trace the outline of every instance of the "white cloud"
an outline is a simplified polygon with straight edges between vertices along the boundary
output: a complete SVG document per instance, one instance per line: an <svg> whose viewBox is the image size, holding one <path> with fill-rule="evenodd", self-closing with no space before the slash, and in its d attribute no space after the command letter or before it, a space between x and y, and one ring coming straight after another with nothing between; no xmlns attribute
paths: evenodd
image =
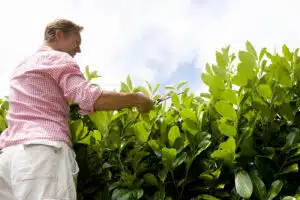
<svg viewBox="0 0 300 200"><path fill-rule="evenodd" d="M93 70L97 70L104 77L99 79L99 83L107 88L114 88L129 74L133 77L134 83L143 84L145 79L154 83L158 74L165 73L169 74L177 68L177 63L190 60L197 53L197 67L202 67L207 62L214 62L215 51L228 44L235 50L243 48L246 40L250 40L257 49L266 46L271 50L275 47L279 48L284 43L293 48L297 47L299 43L299 30L297 22L300 15L297 9L299 5L298 0L266 0L262 1L254 0L229 0L220 2L216 0L205 1L201 0L167 0L163 1L157 0L148 1L134 0L123 1L119 0L88 0L84 1L74 0L53 0L49 2L37 0L12 0L0 2L0 22L2 29L0 36L0 64L2 71L1 75L0 96L7 95L9 76L13 68L26 56L33 52L41 44L44 26L49 20L60 17L68 18L84 26L82 52L77 58L83 70L85 65L89 65ZM199 91L201 89L199 73Z"/></svg>

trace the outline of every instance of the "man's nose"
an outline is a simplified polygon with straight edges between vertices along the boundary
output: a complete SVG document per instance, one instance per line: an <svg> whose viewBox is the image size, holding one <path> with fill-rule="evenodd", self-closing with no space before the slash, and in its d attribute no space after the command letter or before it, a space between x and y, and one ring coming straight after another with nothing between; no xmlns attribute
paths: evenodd
<svg viewBox="0 0 300 200"><path fill-rule="evenodd" d="M76 50L78 53L81 53L81 48L78 46Z"/></svg>

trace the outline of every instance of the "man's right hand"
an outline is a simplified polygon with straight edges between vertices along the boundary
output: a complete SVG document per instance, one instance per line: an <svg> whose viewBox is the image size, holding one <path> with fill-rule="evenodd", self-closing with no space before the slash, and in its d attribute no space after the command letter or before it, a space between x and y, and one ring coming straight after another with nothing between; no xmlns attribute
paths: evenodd
<svg viewBox="0 0 300 200"><path fill-rule="evenodd" d="M137 94L139 99L140 103L137 107L139 112L143 113L148 112L151 110L154 104L154 102L150 99L145 96L145 95L139 93Z"/></svg>
<svg viewBox="0 0 300 200"><path fill-rule="evenodd" d="M154 102L143 94L141 93L127 93L108 91L102 91L102 93L98 99L96 101L94 105L94 109L97 110L118 110L124 108L128 108L137 107L138 111L141 112L149 112L152 108L154 104Z"/></svg>

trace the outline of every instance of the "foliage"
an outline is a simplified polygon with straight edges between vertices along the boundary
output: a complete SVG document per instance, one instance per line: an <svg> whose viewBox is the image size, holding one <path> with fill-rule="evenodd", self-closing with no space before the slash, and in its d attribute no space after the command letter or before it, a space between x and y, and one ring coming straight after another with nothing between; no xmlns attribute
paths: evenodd
<svg viewBox="0 0 300 200"><path fill-rule="evenodd" d="M216 64L206 64L206 71L201 76L202 80L209 88L209 92L196 95L184 87L185 81L176 86L166 86L166 94L170 96L170 104L165 101L158 104L147 114L141 114L135 109L124 109L117 111L100 111L84 116L79 114L77 105L70 104L70 128L80 170L78 184L78 199L158 199L192 199L196 200L241 199L269 200L274 199L300 199L298 166L300 158L300 117L299 108L300 84L300 61L297 50L291 51L286 45L282 46L282 54L275 52L270 54L265 47L258 53L248 40L245 50L239 50L237 54L231 53L229 46L216 52ZM140 86L134 87L128 75L126 81L121 82L121 92L141 92L155 100L162 98L156 93L161 85L152 86L147 81L147 87ZM0 102L0 131L7 127L5 116L9 105L3 98ZM99 77L96 72L89 73L88 67L85 73L89 80Z"/></svg>

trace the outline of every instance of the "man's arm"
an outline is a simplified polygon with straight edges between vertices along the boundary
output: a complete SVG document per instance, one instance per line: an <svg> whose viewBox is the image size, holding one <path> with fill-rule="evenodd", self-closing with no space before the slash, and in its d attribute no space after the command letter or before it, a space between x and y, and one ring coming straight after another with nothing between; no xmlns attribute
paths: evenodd
<svg viewBox="0 0 300 200"><path fill-rule="evenodd" d="M86 80L79 67L75 61L71 58L67 57L68 58L60 59L62 63L55 64L55 67L50 68L47 72L57 83L60 88L65 99L69 101L69 99L80 106L80 114L88 114L95 111L106 110L118 110L124 108L138 107L139 112L149 112L154 104L152 100L141 94L137 93L124 93L109 91L104 91L99 88L95 86L90 82Z"/></svg>
<svg viewBox="0 0 300 200"><path fill-rule="evenodd" d="M102 91L101 95L98 97L94 105L94 109L99 111L100 110L118 110L123 108L127 108L136 107L138 108L140 112L147 112L152 109L153 104L152 100L139 93L127 93L108 91Z"/></svg>

